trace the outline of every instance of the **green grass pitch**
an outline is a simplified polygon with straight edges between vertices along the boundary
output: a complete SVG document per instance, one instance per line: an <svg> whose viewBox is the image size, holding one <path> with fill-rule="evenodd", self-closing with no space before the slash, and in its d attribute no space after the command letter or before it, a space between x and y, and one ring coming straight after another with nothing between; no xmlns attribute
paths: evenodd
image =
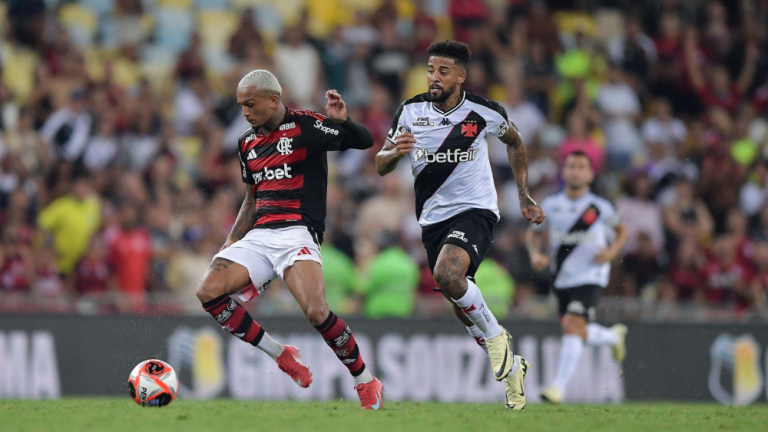
<svg viewBox="0 0 768 432"><path fill-rule="evenodd" d="M54 401L34 401L0 400L0 428L3 432L136 431L162 432L167 431L193 432L296 431L326 432L353 431L357 432L376 431L396 432L403 431L429 432L472 431L530 431L534 432L595 431L643 432L680 431L753 431L768 430L768 404L737 408L708 404L681 404L673 403L631 404L607 406L589 405L530 405L523 411L507 411L501 405L395 402L385 403L385 410L362 412L357 404L349 402L251 402L228 400L201 401L179 400L164 408L142 408L127 398L70 398Z"/></svg>

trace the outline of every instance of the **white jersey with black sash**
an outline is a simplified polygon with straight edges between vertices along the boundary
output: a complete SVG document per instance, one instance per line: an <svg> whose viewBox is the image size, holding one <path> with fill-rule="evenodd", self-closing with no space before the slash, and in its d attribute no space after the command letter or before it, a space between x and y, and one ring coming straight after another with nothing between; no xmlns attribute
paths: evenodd
<svg viewBox="0 0 768 432"><path fill-rule="evenodd" d="M603 249L609 246L615 236L615 228L620 220L614 206L608 201L588 191L576 200L571 200L564 191L551 196L542 201L541 206L547 216L543 224L532 227L537 231L549 231L549 253L551 261L551 269L555 275L553 286L557 289L564 289L587 285L607 286L610 273L610 263L598 264L594 257Z"/></svg>
<svg viewBox="0 0 768 432"><path fill-rule="evenodd" d="M398 109L387 137L393 144L398 135L406 131L413 133L416 143L410 156L416 200L416 214L421 227L438 223L467 210L482 209L490 211L499 217L497 197L488 154L487 135L503 136L509 127L507 115L503 107L496 102L462 91L461 98L457 106L447 112L442 111L429 101L426 92L402 103Z"/></svg>

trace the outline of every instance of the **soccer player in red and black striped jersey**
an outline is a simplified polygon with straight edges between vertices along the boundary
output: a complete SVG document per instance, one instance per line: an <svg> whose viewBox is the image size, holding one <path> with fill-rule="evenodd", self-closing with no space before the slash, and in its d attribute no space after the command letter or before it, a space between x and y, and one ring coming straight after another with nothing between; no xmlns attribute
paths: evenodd
<svg viewBox="0 0 768 432"><path fill-rule="evenodd" d="M299 361L298 349L281 345L269 336L265 331L231 295L238 293L241 300L246 301L263 291L277 276L283 280L308 318L352 375L363 409L381 408L382 386L366 367L354 337L342 319L329 310L325 297L320 246L326 213L327 173L327 151L371 148L374 140L366 128L348 117L344 101L334 89L327 92L326 116L312 111L300 111L284 107L281 101L281 87L274 75L265 70L254 70L242 79L237 90L237 99L243 114L252 127L239 138L239 155L243 180L246 184L245 198L231 233L199 284L197 295L203 306L228 332L262 350L275 359L279 367L302 387L307 387L313 382L309 369Z"/></svg>

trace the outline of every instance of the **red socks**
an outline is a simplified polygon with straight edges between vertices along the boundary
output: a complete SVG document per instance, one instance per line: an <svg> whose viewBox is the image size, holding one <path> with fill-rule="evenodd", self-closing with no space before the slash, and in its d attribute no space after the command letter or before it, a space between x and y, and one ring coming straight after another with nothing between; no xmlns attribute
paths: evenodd
<svg viewBox="0 0 768 432"><path fill-rule="evenodd" d="M354 337L344 321L332 312L330 312L328 317L322 325L315 326L331 349L335 352L340 361L347 367L352 375L356 377L363 373L365 369L365 365L359 351L359 349Z"/></svg>
<svg viewBox="0 0 768 432"><path fill-rule="evenodd" d="M244 341L257 346L263 337L265 332L263 328L253 320L244 307L227 295L223 295L203 304L203 308L227 331Z"/></svg>

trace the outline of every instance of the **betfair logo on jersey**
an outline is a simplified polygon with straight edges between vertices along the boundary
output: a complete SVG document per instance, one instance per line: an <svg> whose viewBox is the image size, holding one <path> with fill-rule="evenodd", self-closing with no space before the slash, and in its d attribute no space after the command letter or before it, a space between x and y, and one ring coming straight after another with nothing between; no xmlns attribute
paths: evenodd
<svg viewBox="0 0 768 432"><path fill-rule="evenodd" d="M316 120L314 127L320 130L326 134L338 135L339 133L338 129L331 128L324 125L323 125L321 120Z"/></svg>
<svg viewBox="0 0 768 432"><path fill-rule="evenodd" d="M413 153L413 159L414 163L419 163L422 159L426 163L454 163L474 161L477 153L479 149L471 149L464 151L457 149L451 151L436 153L431 153L428 149L417 148Z"/></svg>
<svg viewBox="0 0 768 432"><path fill-rule="evenodd" d="M582 243L591 242L595 241L595 236L587 231L582 231L568 232L566 233L554 231L550 234L552 239L564 245L577 245Z"/></svg>
<svg viewBox="0 0 768 432"><path fill-rule="evenodd" d="M429 117L417 117L416 121L412 122L413 126L423 126L421 127L430 126L434 126L434 122L430 121Z"/></svg>
<svg viewBox="0 0 768 432"><path fill-rule="evenodd" d="M269 167L265 167L263 170L253 174L252 175L255 182L257 184L264 180L280 180L286 178L292 178L290 173L291 169L287 164L283 164L283 168L270 169Z"/></svg>

